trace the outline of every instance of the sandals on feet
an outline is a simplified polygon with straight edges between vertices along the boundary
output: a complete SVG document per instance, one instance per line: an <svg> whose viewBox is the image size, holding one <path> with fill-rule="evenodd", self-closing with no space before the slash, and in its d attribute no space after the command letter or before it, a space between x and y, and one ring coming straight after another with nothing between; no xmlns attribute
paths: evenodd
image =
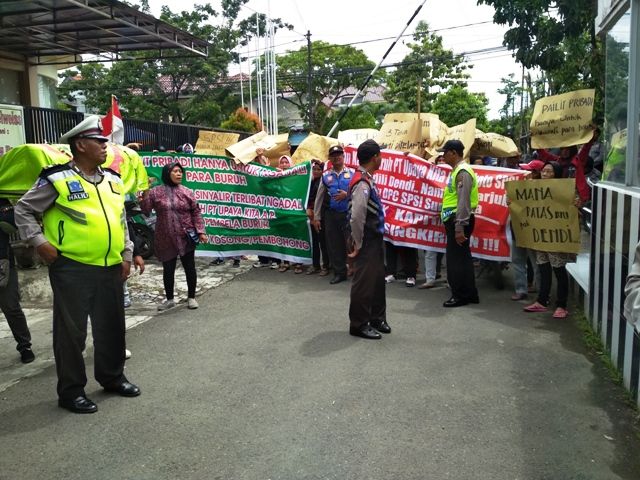
<svg viewBox="0 0 640 480"><path fill-rule="evenodd" d="M296 265L294 269L294 273L296 274L300 274L303 273L303 267L300 265Z"/></svg>
<svg viewBox="0 0 640 480"><path fill-rule="evenodd" d="M553 318L560 319L564 319L568 317L569 313L566 309L559 307L554 311Z"/></svg>
<svg viewBox="0 0 640 480"><path fill-rule="evenodd" d="M289 265L284 265L283 263L278 269L279 272L285 272L290 269Z"/></svg>
<svg viewBox="0 0 640 480"><path fill-rule="evenodd" d="M532 313L545 312L549 309L548 308L541 304L537 302L534 303L526 307L525 306L523 310L526 312Z"/></svg>

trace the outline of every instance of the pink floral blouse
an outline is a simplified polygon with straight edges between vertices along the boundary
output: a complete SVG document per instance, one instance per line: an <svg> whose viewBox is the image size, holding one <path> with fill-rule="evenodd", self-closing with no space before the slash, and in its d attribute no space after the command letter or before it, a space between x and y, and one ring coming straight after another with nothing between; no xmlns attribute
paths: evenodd
<svg viewBox="0 0 640 480"><path fill-rule="evenodd" d="M165 262L190 252L195 249L192 243L187 239L186 230L190 228L195 229L199 235L205 232L204 222L198 204L192 191L181 185L170 187L166 185L161 185L151 189L141 202L141 207L144 213L148 215L154 208L157 218L155 229L154 252L159 261Z"/></svg>

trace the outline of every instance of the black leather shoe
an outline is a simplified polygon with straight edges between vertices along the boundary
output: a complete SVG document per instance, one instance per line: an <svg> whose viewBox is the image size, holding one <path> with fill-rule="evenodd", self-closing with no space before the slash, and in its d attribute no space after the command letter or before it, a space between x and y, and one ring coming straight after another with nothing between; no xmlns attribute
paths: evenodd
<svg viewBox="0 0 640 480"><path fill-rule="evenodd" d="M116 393L122 396L129 397L133 397L137 396L141 394L140 388L133 384L125 380L124 382L110 386L104 387L104 390L108 392Z"/></svg>
<svg viewBox="0 0 640 480"><path fill-rule="evenodd" d="M35 356L31 348L26 348L20 351L21 361L22 363L27 364L32 362L35 360Z"/></svg>
<svg viewBox="0 0 640 480"><path fill-rule="evenodd" d="M359 329L355 328L350 328L349 333L351 335L361 337L367 339L381 339L382 337L380 333L374 329L369 325L364 326Z"/></svg>
<svg viewBox="0 0 640 480"><path fill-rule="evenodd" d="M391 333L391 328L385 320L378 324L372 324L372 327L379 332L384 334L388 334Z"/></svg>
<svg viewBox="0 0 640 480"><path fill-rule="evenodd" d="M70 411L74 413L84 413L88 414L97 412L98 408L97 405L85 396L79 396L74 399L59 398L59 406Z"/></svg>
<svg viewBox="0 0 640 480"><path fill-rule="evenodd" d="M468 304L469 302L466 300L461 299L457 299L453 297L451 297L451 298L443 303L443 307L449 307L447 308L463 306Z"/></svg>
<svg viewBox="0 0 640 480"><path fill-rule="evenodd" d="M347 277L342 275L336 275L330 282L330 284L336 284L347 280Z"/></svg>

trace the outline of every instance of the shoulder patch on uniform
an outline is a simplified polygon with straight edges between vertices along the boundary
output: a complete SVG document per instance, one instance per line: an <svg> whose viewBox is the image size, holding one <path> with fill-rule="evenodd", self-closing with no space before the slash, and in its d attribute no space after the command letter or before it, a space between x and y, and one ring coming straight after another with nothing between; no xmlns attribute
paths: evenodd
<svg viewBox="0 0 640 480"><path fill-rule="evenodd" d="M112 174L118 177L121 177L121 175L117 172L116 171L111 169L112 168L105 167L107 168L103 168L103 170Z"/></svg>
<svg viewBox="0 0 640 480"><path fill-rule="evenodd" d="M39 175L40 178L46 178L51 175L55 173L67 170L72 170L69 162L66 163L55 165L48 166L43 168Z"/></svg>

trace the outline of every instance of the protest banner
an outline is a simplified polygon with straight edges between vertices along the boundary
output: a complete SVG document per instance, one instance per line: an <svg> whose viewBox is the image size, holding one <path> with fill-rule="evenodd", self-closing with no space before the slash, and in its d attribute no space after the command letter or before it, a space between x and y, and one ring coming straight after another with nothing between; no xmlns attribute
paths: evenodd
<svg viewBox="0 0 640 480"><path fill-rule="evenodd" d="M417 118L409 121L388 122L383 124L376 139L377 143L388 149L414 154L418 156L424 156L425 144L422 140L422 130L421 123Z"/></svg>
<svg viewBox="0 0 640 480"><path fill-rule="evenodd" d="M541 98L536 101L530 124L531 140L531 145L534 149L572 146L587 143L593 136L592 120L595 89L584 89L563 94Z"/></svg>
<svg viewBox="0 0 640 480"><path fill-rule="evenodd" d="M253 163L247 164L237 164L231 159L219 156L155 153L141 153L142 159L150 177L160 178L162 166L177 161L186 169L182 184L194 192L204 218L208 243L198 245L196 255L215 256L262 255L298 263L311 264L310 226L305 212L311 176L310 162L304 163L283 171Z"/></svg>
<svg viewBox="0 0 640 480"><path fill-rule="evenodd" d="M351 129L349 130L339 131L338 136L338 142L343 145L349 145L358 146L365 140L370 139L374 139L379 135L379 131L375 129Z"/></svg>
<svg viewBox="0 0 640 480"><path fill-rule="evenodd" d="M22 106L0 104L0 156L6 153L12 148L21 145L25 143L24 115Z"/></svg>
<svg viewBox="0 0 640 480"><path fill-rule="evenodd" d="M381 167L376 173L374 177L385 211L385 239L396 245L428 250L445 251L446 245L446 235L440 216L443 194L451 169L448 165L436 165L414 155L383 149ZM523 178L526 172L496 167L472 166L478 177L479 195L479 203L475 215L476 220L473 234L470 241L473 257L504 261L510 261L510 244L507 232L509 212L506 201L505 181ZM353 147L345 147L345 164L355 168L358 162L356 155L357 149Z"/></svg>
<svg viewBox="0 0 640 480"><path fill-rule="evenodd" d="M257 154L255 150L260 149L267 150L275 145L275 140L264 131L261 131L235 144L230 146L225 149L225 155L239 163L247 164L253 161Z"/></svg>
<svg viewBox="0 0 640 480"><path fill-rule="evenodd" d="M416 120L419 120L421 124L421 139L424 143L424 147L428 148L435 144L439 143L441 136L443 139L446 132L446 125L441 122L437 114L429 113L420 113L422 114L406 112L407 113L389 113L384 116L383 124L393 122L404 122Z"/></svg>
<svg viewBox="0 0 640 480"><path fill-rule="evenodd" d="M506 184L508 195L512 220L512 226L517 246L548 252L578 253L581 247L578 211L575 205L575 179L550 179L548 180L511 181Z"/></svg>
<svg viewBox="0 0 640 480"><path fill-rule="evenodd" d="M200 130L196 144L195 150L198 154L217 155L225 156L225 149L230 146L239 142L239 134L227 132L219 132Z"/></svg>
<svg viewBox="0 0 640 480"><path fill-rule="evenodd" d="M324 162L328 160L328 152L330 147L338 144L338 139L320 135L314 133L310 133L300 144L292 156L292 158L294 165L314 159Z"/></svg>
<svg viewBox="0 0 640 480"><path fill-rule="evenodd" d="M519 150L512 139L495 133L486 133L476 129L475 138L470 154L472 155L485 156L489 156L497 158L502 158L513 157L519 155Z"/></svg>

